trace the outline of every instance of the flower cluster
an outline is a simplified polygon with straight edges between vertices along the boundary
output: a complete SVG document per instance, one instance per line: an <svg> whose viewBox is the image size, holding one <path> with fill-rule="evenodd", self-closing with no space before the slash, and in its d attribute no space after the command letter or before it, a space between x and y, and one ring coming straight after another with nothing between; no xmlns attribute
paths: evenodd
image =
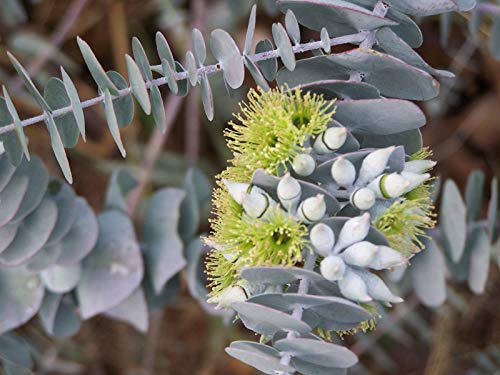
<svg viewBox="0 0 500 375"><path fill-rule="evenodd" d="M252 91L249 95L250 104L242 107L243 115L237 117L240 123L227 132L228 144L234 155L231 165L221 174L220 185L214 196L214 219L212 223L212 232L205 242L213 248L207 266L212 289L210 302L218 303L218 307L229 307L232 302L245 300L251 296L267 292L241 279L238 274L244 268L258 266L301 266L306 254L315 253L320 259L318 271L325 279L338 284L341 295L353 301L364 303L375 300L390 304L400 302L400 298L393 295L381 278L372 272L391 268L405 263L418 249L420 237L425 229L433 226L429 181L431 177L428 171L436 164L428 159L429 153L425 150L411 156L405 154L403 147L392 146L378 149L361 149L355 135L334 120L333 103L308 93L303 95L299 89L289 92L279 89L265 93Z"/></svg>

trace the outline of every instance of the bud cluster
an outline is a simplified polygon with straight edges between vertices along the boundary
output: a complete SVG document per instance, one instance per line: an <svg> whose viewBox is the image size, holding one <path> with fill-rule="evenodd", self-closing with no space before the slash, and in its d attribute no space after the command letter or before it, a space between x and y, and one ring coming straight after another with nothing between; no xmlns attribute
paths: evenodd
<svg viewBox="0 0 500 375"><path fill-rule="evenodd" d="M369 211L376 206L377 202L394 200L410 192L431 178L430 174L426 172L434 167L435 162L430 160L417 160L405 162L402 170L396 172L390 166L391 157L398 158L395 146L370 151L362 160L360 167L356 168L355 163L349 159L358 157L359 152L351 153L334 157L331 161L323 164L317 168L315 158L310 154L298 154L292 163L292 169L298 176L309 177L314 181L315 171L320 170L322 166L331 165L329 169L331 180L326 183L328 191L340 199L348 199L347 203L357 210L362 211ZM330 143L342 148L341 140L345 142L346 129L335 131L337 143L332 140ZM326 148L315 147L318 142L325 144L320 133L314 144L313 151L320 155ZM344 129L336 127L327 129ZM339 133L345 135L340 138Z"/></svg>
<svg viewBox="0 0 500 375"><path fill-rule="evenodd" d="M370 230L370 215L367 213L347 220L343 226L337 238L332 228L324 223L317 223L310 230L310 240L315 252L324 258L320 264L320 272L325 279L338 283L340 291L345 297L358 302L368 302L374 299L386 303L395 303L403 301L398 297L394 296L382 280L367 270L370 269L378 271L391 268L405 263L407 259L395 250L387 246L374 244L366 239Z"/></svg>
<svg viewBox="0 0 500 375"><path fill-rule="evenodd" d="M317 97L306 96L301 100L298 90L288 93L279 91L259 97L253 92L249 106L243 108L243 116L238 117L241 123L228 132L229 144L235 155L230 166L223 172L220 187L214 200L216 218L213 222L214 233L207 242L214 250L208 265L208 274L212 281L212 301L220 307L228 307L232 302L244 300L253 293L247 291L238 275L243 268L257 266L302 266L305 254L313 252L320 258L316 270L328 281L338 285L341 295L355 302L365 303L374 300L388 304L401 302L401 298L393 295L382 279L373 273L407 263L414 251L414 244L422 233L420 229L430 227L427 181L432 177L428 172L436 163L425 158L430 155L425 149L417 156L406 155L403 147L392 146L375 149L360 149L360 141L346 128L332 119L332 113L317 110L323 106Z"/></svg>

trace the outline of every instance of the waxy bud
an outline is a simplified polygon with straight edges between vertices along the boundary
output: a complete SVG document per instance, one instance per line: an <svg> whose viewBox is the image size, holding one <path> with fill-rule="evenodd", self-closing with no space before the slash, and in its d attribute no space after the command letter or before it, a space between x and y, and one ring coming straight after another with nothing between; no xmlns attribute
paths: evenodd
<svg viewBox="0 0 500 375"><path fill-rule="evenodd" d="M267 195L260 193L254 193L250 194L243 194L242 204L243 208L248 215L254 218L261 218L264 214L269 206L270 202L269 198Z"/></svg>
<svg viewBox="0 0 500 375"><path fill-rule="evenodd" d="M297 215L301 220L309 223L314 222L321 220L324 216L326 212L326 206L323 194L319 194L315 196L305 199L300 205L297 211Z"/></svg>
<svg viewBox="0 0 500 375"><path fill-rule="evenodd" d="M313 146L314 151L319 154L325 154L337 151L340 148L344 145L347 138L347 130L343 127L331 127L324 132L319 135L316 139Z"/></svg>
<svg viewBox="0 0 500 375"><path fill-rule="evenodd" d="M305 177L311 175L314 171L316 167L316 163L312 156L308 154L298 154L294 159L292 163L292 168L296 174Z"/></svg>
<svg viewBox="0 0 500 375"><path fill-rule="evenodd" d="M350 265L361 267L367 267L375 258L379 249L376 245L366 241L362 241L354 244L350 246L345 250L340 255L345 262Z"/></svg>
<svg viewBox="0 0 500 375"><path fill-rule="evenodd" d="M343 226L340 232L339 237L334 249L334 252L337 252L353 244L361 241L365 239L368 234L370 227L370 214L367 212L363 214L363 215L349 219Z"/></svg>
<svg viewBox="0 0 500 375"><path fill-rule="evenodd" d="M362 188L354 191L351 195L350 200L352 205L356 208L363 211L368 210L374 206L376 199L376 195L371 189L367 188Z"/></svg>
<svg viewBox="0 0 500 375"><path fill-rule="evenodd" d="M387 166L390 157L396 147L392 146L387 148L377 150L372 152L365 157L360 168L358 179L356 182L356 185L361 186L367 183L384 172Z"/></svg>
<svg viewBox="0 0 500 375"><path fill-rule="evenodd" d="M339 185L345 187L350 186L354 183L356 176L356 171L354 165L348 160L343 157L338 157L332 165L331 170L331 175L335 182Z"/></svg>
<svg viewBox="0 0 500 375"><path fill-rule="evenodd" d="M388 269L397 266L404 265L407 261L406 257L405 257L397 251L389 247L385 246L380 246L376 256L370 264L369 267L376 270Z"/></svg>
<svg viewBox="0 0 500 375"><path fill-rule="evenodd" d="M369 188L374 191L374 192L378 198L392 199L400 196L406 192L410 185L409 181L399 174L395 173L385 174L377 178L368 185Z"/></svg>
<svg viewBox="0 0 500 375"><path fill-rule="evenodd" d="M217 296L212 297L207 300L208 303L217 303L215 309L217 310L226 309L230 308L231 304L237 302L244 302L247 298L246 294L243 288L239 286L230 286L221 291Z"/></svg>
<svg viewBox="0 0 500 375"><path fill-rule="evenodd" d="M343 278L338 283L340 291L345 297L354 301L363 302L369 302L373 299L367 294L367 287L364 281L358 274L354 273L352 269L347 268Z"/></svg>
<svg viewBox="0 0 500 375"><path fill-rule="evenodd" d="M410 172L402 172L401 175L409 182L409 186L405 189L404 193L411 191L419 186L431 177L430 173L418 174Z"/></svg>
<svg viewBox="0 0 500 375"><path fill-rule="evenodd" d="M404 264L404 265L397 266L393 268L391 268L389 272L386 272L386 275L389 279L391 281L394 283L398 283L401 281L405 274L408 264Z"/></svg>
<svg viewBox="0 0 500 375"><path fill-rule="evenodd" d="M203 244L211 248L221 252L222 256L226 259L230 261L234 260L238 255L238 251L229 251L225 250L225 246L222 245L210 239L211 238L204 237L202 240Z"/></svg>
<svg viewBox="0 0 500 375"><path fill-rule="evenodd" d="M310 240L316 252L317 253L325 257L331 254L333 247L335 243L335 235L332 229L328 225L321 223L317 223L319 224L314 225L310 232Z"/></svg>
<svg viewBox="0 0 500 375"><path fill-rule="evenodd" d="M367 289L367 293L375 300L382 302L391 303L399 303L403 302L403 299L393 294L381 278L367 271L363 270L356 270L356 272L361 279L363 280L365 284Z"/></svg>
<svg viewBox="0 0 500 375"><path fill-rule="evenodd" d="M320 264L320 271L323 277L328 280L334 282L342 279L346 270L346 266L343 260L339 256L331 255L323 259Z"/></svg>
<svg viewBox="0 0 500 375"><path fill-rule="evenodd" d="M437 164L435 161L429 160L414 160L412 161L406 162L404 168L403 172L409 172L414 173L421 174L430 170Z"/></svg>
<svg viewBox="0 0 500 375"><path fill-rule="evenodd" d="M230 180L224 179L222 179L223 182L232 198L239 204L241 205L242 203L243 195L246 194L250 185L244 183L234 182Z"/></svg>
<svg viewBox="0 0 500 375"><path fill-rule="evenodd" d="M300 199L301 193L301 187L299 182L295 178L291 177L288 172L280 181L277 188L277 194L280 201L284 208L285 208L290 212L295 210L297 206Z"/></svg>

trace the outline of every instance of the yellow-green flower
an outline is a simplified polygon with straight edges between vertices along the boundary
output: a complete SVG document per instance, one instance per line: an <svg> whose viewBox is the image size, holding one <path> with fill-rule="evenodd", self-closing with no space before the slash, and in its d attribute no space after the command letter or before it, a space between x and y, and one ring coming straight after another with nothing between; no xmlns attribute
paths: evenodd
<svg viewBox="0 0 500 375"><path fill-rule="evenodd" d="M327 101L317 94L303 93L298 88L290 91L280 88L266 92L251 90L248 95L248 102L240 105L241 114L236 115L237 122L231 122L230 127L225 133L228 140L228 146L233 153L234 157L230 162L231 166L222 174L224 178L247 183L255 169L261 168L273 174L277 174L281 168L287 169L287 163L292 161L295 156L306 150L304 143L309 137L317 135L326 130L334 111L334 101Z"/></svg>
<svg viewBox="0 0 500 375"><path fill-rule="evenodd" d="M435 226L433 202L431 198L433 187L432 178L431 178L397 200L380 216L375 219L373 223L375 227L381 231L386 237L389 242L391 247L408 256L422 250L424 246L421 239L426 236L425 231L431 229ZM410 157L410 161L425 160L433 154L428 148L423 148Z"/></svg>
<svg viewBox="0 0 500 375"><path fill-rule="evenodd" d="M334 112L333 107L334 102L326 101L319 95L308 93L303 94L300 89L288 90L281 88L267 92L251 90L248 95L248 103L240 105L242 114L236 115L237 123L230 123L231 127L225 134L234 157L230 162L230 166L218 176L234 181L249 183L253 173L257 168L262 168L271 173L278 174L280 169L286 169L288 164L298 154L306 150L304 144L309 137L317 135L326 130ZM242 208L229 194L225 186L219 181L220 186L214 193L213 204L215 217L212 221L212 232L209 241L221 245L211 253L206 267L211 281L212 295L216 295L226 288L238 282L238 270L245 266L274 265L292 266L301 261L303 248L308 246L307 235L307 228L289 213L278 207L273 208L264 219L254 219L245 214Z"/></svg>
<svg viewBox="0 0 500 375"><path fill-rule="evenodd" d="M292 266L302 261L302 250L308 247L307 228L295 218L277 205L268 209L265 218L261 219L252 218L242 211L241 206L232 199L226 191L219 189L215 194L214 200L216 217L212 222L213 234L209 237L209 241L219 247L210 253L207 268L212 291L211 295L216 295L226 288L236 284L239 280L238 271L244 267L272 265Z"/></svg>

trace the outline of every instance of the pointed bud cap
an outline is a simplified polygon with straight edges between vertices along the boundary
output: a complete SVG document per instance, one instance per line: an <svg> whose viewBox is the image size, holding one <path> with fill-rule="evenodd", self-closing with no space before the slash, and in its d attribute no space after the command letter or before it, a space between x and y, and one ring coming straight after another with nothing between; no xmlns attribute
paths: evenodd
<svg viewBox="0 0 500 375"><path fill-rule="evenodd" d="M311 175L314 171L316 167L316 163L312 156L308 154L298 154L294 159L292 163L292 168L294 172L301 176L305 177Z"/></svg>
<svg viewBox="0 0 500 375"><path fill-rule="evenodd" d="M319 135L316 139L313 146L314 151L319 154L325 154L337 151L340 148L345 144L347 137L347 130L343 127L331 127L324 132Z"/></svg>
<svg viewBox="0 0 500 375"><path fill-rule="evenodd" d="M217 310L226 309L230 308L231 304L237 302L241 302L246 301L247 297L243 288L239 286L230 286L221 291L217 296L212 297L207 300L208 303L217 303L215 309Z"/></svg>
<svg viewBox="0 0 500 375"><path fill-rule="evenodd" d="M408 192L413 190L429 179L432 176L428 173L420 174L410 172L406 172L404 171L400 174L409 182L409 186L405 189L404 194Z"/></svg>
<svg viewBox="0 0 500 375"><path fill-rule="evenodd" d="M407 258L401 254L397 251L389 247L385 246L380 246L378 251L375 257L370 264L369 267L375 270L390 269L394 267L403 265L407 263Z"/></svg>
<svg viewBox="0 0 500 375"><path fill-rule="evenodd" d="M331 169L331 173L332 177L336 183L340 186L345 187L350 186L354 183L356 176L356 170L354 165L348 160L343 157L338 157L332 165Z"/></svg>
<svg viewBox="0 0 500 375"><path fill-rule="evenodd" d="M248 184L236 182L230 180L224 179L222 179L223 182L232 198L239 204L241 205L242 203L243 195L246 194L248 189L250 185Z"/></svg>
<svg viewBox="0 0 500 375"><path fill-rule="evenodd" d="M295 210L298 203L300 199L301 193L301 187L299 182L295 178L291 177L288 172L280 181L277 188L277 194L280 201L283 206L289 211Z"/></svg>
<svg viewBox="0 0 500 375"><path fill-rule="evenodd" d="M353 244L361 241L365 239L368 234L370 227L370 214L367 212L363 214L363 215L349 219L343 226L340 232L338 240L333 251L337 252Z"/></svg>
<svg viewBox="0 0 500 375"><path fill-rule="evenodd" d="M380 187L382 194L385 198L390 199L398 197L405 193L410 186L410 182L401 175L397 173L393 173L386 175L380 180Z"/></svg>
<svg viewBox="0 0 500 375"><path fill-rule="evenodd" d="M377 198L388 199L392 199L401 196L407 190L411 183L398 173L392 173L390 174L385 174L376 178L368 186L375 194Z"/></svg>
<svg viewBox="0 0 500 375"><path fill-rule="evenodd" d="M362 241L354 244L350 246L346 249L340 255L345 262L350 265L361 267L367 267L374 259L378 251L378 247L371 243L366 241Z"/></svg>
<svg viewBox="0 0 500 375"><path fill-rule="evenodd" d="M365 270L356 271L366 285L368 295L369 295L375 300L389 304L394 303L399 303L403 302L403 299L393 294L381 278Z"/></svg>
<svg viewBox="0 0 500 375"><path fill-rule="evenodd" d="M437 162L430 160L415 160L407 162L406 161L403 172L409 172L413 173L420 174L424 173L434 168L437 163Z"/></svg>
<svg viewBox="0 0 500 375"><path fill-rule="evenodd" d="M356 185L360 186L364 185L375 178L383 173L387 167L389 159L392 154L396 148L395 145L387 148L377 150L372 152L365 157L360 168L358 179L356 182Z"/></svg>
<svg viewBox="0 0 500 375"><path fill-rule="evenodd" d="M323 259L320 264L320 271L323 277L328 280L334 282L342 279L346 270L346 266L343 260L339 256L331 255Z"/></svg>
<svg viewBox="0 0 500 375"><path fill-rule="evenodd" d="M359 302L369 302L373 299L368 295L367 291L367 287L365 283L361 277L355 273L348 267L345 273L343 278L338 283L340 291L345 297L351 300Z"/></svg>
<svg viewBox="0 0 500 375"><path fill-rule="evenodd" d="M324 195L320 194L315 196L308 198L301 203L298 210L298 215L301 220L310 223L318 221L322 219L326 213L326 205Z"/></svg>
<svg viewBox="0 0 500 375"><path fill-rule="evenodd" d="M269 199L266 194L256 193L250 194L243 194L242 205L245 211L250 217L257 218L261 218L264 214L269 206Z"/></svg>
<svg viewBox="0 0 500 375"><path fill-rule="evenodd" d="M318 223L311 228L310 235L310 241L314 248L316 253L325 257L331 255L335 242L335 235L332 229L327 225L322 223Z"/></svg>
<svg viewBox="0 0 500 375"><path fill-rule="evenodd" d="M366 211L373 207L375 203L376 199L376 195L371 189L367 188L362 188L354 191L351 195L350 201L353 206L358 209L362 211Z"/></svg>

